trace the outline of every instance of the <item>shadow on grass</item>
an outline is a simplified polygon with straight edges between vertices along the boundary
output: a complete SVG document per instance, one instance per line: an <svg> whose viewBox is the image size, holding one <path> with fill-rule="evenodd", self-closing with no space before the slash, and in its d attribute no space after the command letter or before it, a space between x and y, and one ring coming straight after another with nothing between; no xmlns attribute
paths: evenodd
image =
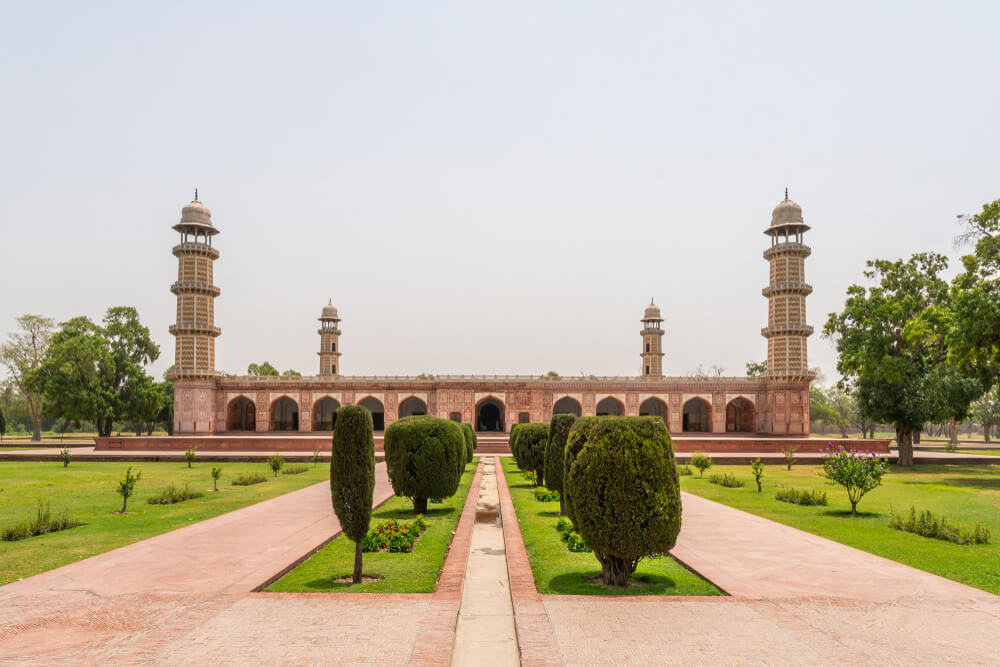
<svg viewBox="0 0 1000 667"><path fill-rule="evenodd" d="M601 574L600 568L596 566L593 570L566 573L554 577L548 582L551 591L558 594L575 595L657 595L666 594L677 587L676 581L667 576L640 572L632 576L628 585L624 588L604 585L600 582Z"/></svg>
<svg viewBox="0 0 1000 667"><path fill-rule="evenodd" d="M415 519L416 514L411 506L403 509L387 509L379 511L377 509L373 514L373 519L394 519L408 521ZM442 518L454 514L457 510L455 507L445 506L434 507L430 506L423 516L427 519Z"/></svg>
<svg viewBox="0 0 1000 667"><path fill-rule="evenodd" d="M352 572L346 572L335 577L325 577L312 580L303 584L305 588L316 591L335 592L348 592L356 586L360 586L365 584L360 584L356 585L348 582L336 582L334 579L351 576ZM365 572L362 577L378 577L379 581L384 578L380 575Z"/></svg>
<svg viewBox="0 0 1000 667"><path fill-rule="evenodd" d="M559 517L560 515L558 510L543 511L537 513L538 516L549 517Z"/></svg>
<svg viewBox="0 0 1000 667"><path fill-rule="evenodd" d="M849 509L845 510L838 510L830 509L820 512L820 514L833 517L844 518L869 519L882 517L887 515L876 512L872 512L858 511L857 515L853 515Z"/></svg>

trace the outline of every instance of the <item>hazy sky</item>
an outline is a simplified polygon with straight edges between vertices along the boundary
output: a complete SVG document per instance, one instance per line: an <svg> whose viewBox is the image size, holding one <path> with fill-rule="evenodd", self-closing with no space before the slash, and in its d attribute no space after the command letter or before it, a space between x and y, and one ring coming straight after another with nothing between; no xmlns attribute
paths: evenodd
<svg viewBox="0 0 1000 667"><path fill-rule="evenodd" d="M241 373L252 360L316 373L319 311L331 296L343 315L342 368L346 374L481 373L638 374L641 312L653 295L666 317L665 374L718 365L734 376L765 355L765 228L787 185L810 226L808 321L820 330L827 313L842 305L846 286L861 280L864 260L934 249L955 255L956 217L1000 196L1000 47L997 2L697 2L274 2L4 2L0 2L0 337L26 312L99 318L109 305L135 305L162 349L157 374L173 361L173 230L196 185L218 228L218 368ZM810 362L835 375L832 344L815 335L810 340Z"/></svg>

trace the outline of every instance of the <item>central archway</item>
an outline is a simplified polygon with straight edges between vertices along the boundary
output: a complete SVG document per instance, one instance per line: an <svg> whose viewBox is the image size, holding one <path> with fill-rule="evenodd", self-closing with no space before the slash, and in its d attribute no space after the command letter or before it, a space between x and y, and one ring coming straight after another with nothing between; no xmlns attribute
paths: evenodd
<svg viewBox="0 0 1000 667"><path fill-rule="evenodd" d="M423 400L415 396L411 396L400 403L398 412L399 418L403 418L411 416L421 416L427 414L427 405Z"/></svg>
<svg viewBox="0 0 1000 667"><path fill-rule="evenodd" d="M316 403L313 409L313 431L331 431L334 429L336 420L336 411L340 406L338 401L329 396L322 399Z"/></svg>
<svg viewBox="0 0 1000 667"><path fill-rule="evenodd" d="M226 426L227 431L256 431L256 408L254 402L243 396L241 396L231 401L227 409Z"/></svg>
<svg viewBox="0 0 1000 667"><path fill-rule="evenodd" d="M384 431L385 427L384 407L381 401L369 395L357 404L367 409L372 414L373 430L378 431Z"/></svg>
<svg viewBox="0 0 1000 667"><path fill-rule="evenodd" d="M504 406L499 400L491 397L483 400L477 405L476 414L476 427L477 431L490 432L504 432Z"/></svg>
<svg viewBox="0 0 1000 667"><path fill-rule="evenodd" d="M711 407L704 399L696 397L687 401L683 407L683 419L682 430L685 432L711 432Z"/></svg>
<svg viewBox="0 0 1000 667"><path fill-rule="evenodd" d="M272 405L271 414L271 431L297 431L299 428L299 412L297 403L289 397L285 396L280 398Z"/></svg>
<svg viewBox="0 0 1000 667"><path fill-rule="evenodd" d="M607 396L599 402L596 407L596 416L622 416L624 413L624 405L617 399L611 396Z"/></svg>
<svg viewBox="0 0 1000 667"><path fill-rule="evenodd" d="M580 418L582 414L582 408L579 402L570 396L565 396L556 401L553 407L553 414L570 414Z"/></svg>

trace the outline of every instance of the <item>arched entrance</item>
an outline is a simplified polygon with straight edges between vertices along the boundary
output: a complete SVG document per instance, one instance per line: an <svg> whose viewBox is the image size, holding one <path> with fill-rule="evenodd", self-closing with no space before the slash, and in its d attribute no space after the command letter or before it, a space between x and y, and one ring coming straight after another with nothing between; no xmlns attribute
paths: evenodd
<svg viewBox="0 0 1000 667"><path fill-rule="evenodd" d="M624 413L624 405L616 398L609 396L601 400L596 407L596 416L622 416Z"/></svg>
<svg viewBox="0 0 1000 667"><path fill-rule="evenodd" d="M756 432L755 412L753 403L743 397L738 397L729 402L726 409L726 428L727 432Z"/></svg>
<svg viewBox="0 0 1000 667"><path fill-rule="evenodd" d="M399 418L403 418L411 416L427 415L427 405L423 400L415 396L411 396L403 401L399 405Z"/></svg>
<svg viewBox="0 0 1000 667"><path fill-rule="evenodd" d="M339 402L331 397L325 397L317 402L314 406L313 411L313 431L331 431L334 429L336 420L336 411L340 406Z"/></svg>
<svg viewBox="0 0 1000 667"><path fill-rule="evenodd" d="M488 432L504 432L504 406L500 401L494 398L486 398L477 405L476 416L476 430Z"/></svg>
<svg viewBox="0 0 1000 667"><path fill-rule="evenodd" d="M582 408L579 402L573 398L565 395L553 404L553 414L570 414L578 417L582 417Z"/></svg>
<svg viewBox="0 0 1000 667"><path fill-rule="evenodd" d="M227 431L256 431L256 408L254 402L245 397L241 396L232 400L227 408L226 425Z"/></svg>
<svg viewBox="0 0 1000 667"><path fill-rule="evenodd" d="M684 404L683 411L683 419L682 430L685 432L711 432L711 407L704 399L696 397L689 400Z"/></svg>
<svg viewBox="0 0 1000 667"><path fill-rule="evenodd" d="M372 415L373 425L373 430L378 431L384 431L385 427L384 407L381 401L373 397L369 396L360 401L357 405L367 408Z"/></svg>
<svg viewBox="0 0 1000 667"><path fill-rule="evenodd" d="M652 397L650 397L641 403L639 410L639 416L653 416L662 418L666 424L667 409L665 404L662 400Z"/></svg>
<svg viewBox="0 0 1000 667"><path fill-rule="evenodd" d="M286 396L279 399L272 405L271 412L271 431L297 431L299 428L299 412L297 402Z"/></svg>

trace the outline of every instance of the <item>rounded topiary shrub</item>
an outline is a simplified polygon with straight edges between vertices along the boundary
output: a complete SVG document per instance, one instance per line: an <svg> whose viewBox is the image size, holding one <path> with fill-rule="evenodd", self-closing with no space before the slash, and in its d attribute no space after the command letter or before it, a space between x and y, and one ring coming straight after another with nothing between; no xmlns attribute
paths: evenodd
<svg viewBox="0 0 1000 667"><path fill-rule="evenodd" d="M466 463L471 463L474 457L474 451L476 447L476 437L471 425L464 423L461 426L464 438L466 453Z"/></svg>
<svg viewBox="0 0 1000 667"><path fill-rule="evenodd" d="M592 549L602 567L602 580L606 585L625 586L642 558L667 554L674 545L681 526L681 503L678 479L671 440L661 417L604 417L597 419L564 480L573 507L573 522L588 547Z"/></svg>
<svg viewBox="0 0 1000 667"><path fill-rule="evenodd" d="M353 583L362 583L362 543L368 532L372 513L373 493L375 485L374 469L375 463L372 416L368 410L360 406L343 406L337 410L332 442L330 476L331 496L333 508L339 520L345 535L356 544Z"/></svg>
<svg viewBox="0 0 1000 667"><path fill-rule="evenodd" d="M543 484L544 478L544 464L545 450L548 439L549 427L548 423L534 423L530 424L523 424L519 430L516 445L518 452L519 464L522 470L532 471L536 474L535 483L539 485Z"/></svg>
<svg viewBox="0 0 1000 667"><path fill-rule="evenodd" d="M384 446L388 475L395 495L411 498L416 513L426 513L428 498L448 498L456 493L465 463L465 440L460 426L456 422L429 416L415 416L395 421L385 429Z"/></svg>
<svg viewBox="0 0 1000 667"><path fill-rule="evenodd" d="M570 430L576 419L575 415L565 414L555 414L551 419L544 461L544 477L545 485L548 489L560 492L560 514L565 515L565 508L563 476L564 468L564 450Z"/></svg>
<svg viewBox="0 0 1000 667"><path fill-rule="evenodd" d="M476 434L475 430L472 425L467 423L462 424L463 429L467 431L471 436L472 443L474 452L478 447L478 438Z"/></svg>
<svg viewBox="0 0 1000 667"><path fill-rule="evenodd" d="M517 437L522 424L518 423L512 425L509 437L509 446L513 458L519 469L523 469L520 463L517 450Z"/></svg>
<svg viewBox="0 0 1000 667"><path fill-rule="evenodd" d="M573 509L571 493L566 482L568 478L570 468L589 437L591 430L597 425L598 417L582 417L575 420L569 432L563 454L563 495L565 511L572 524L576 524L575 515Z"/></svg>

